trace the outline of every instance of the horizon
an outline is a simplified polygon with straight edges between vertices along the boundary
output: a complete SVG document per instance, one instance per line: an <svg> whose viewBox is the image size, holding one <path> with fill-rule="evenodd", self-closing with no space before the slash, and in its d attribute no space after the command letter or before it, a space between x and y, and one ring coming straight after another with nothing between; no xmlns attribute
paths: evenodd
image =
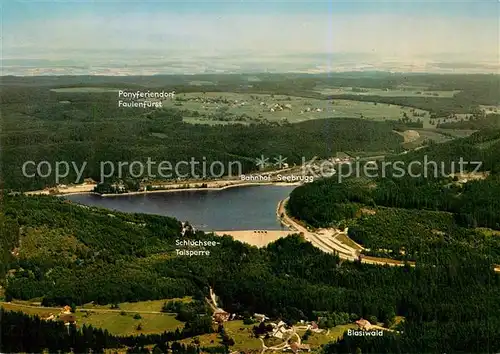
<svg viewBox="0 0 500 354"><path fill-rule="evenodd" d="M14 1L2 5L3 38L2 53L2 76L81 75L98 75L111 76L142 75L252 73L313 73L373 71L419 73L499 73L499 3L493 0L459 2L447 1L436 3L427 1L315 2L296 1L289 3L278 1L268 3L261 1L151 1L142 3L121 1L79 2L73 1L32 3L24 1Z"/></svg>

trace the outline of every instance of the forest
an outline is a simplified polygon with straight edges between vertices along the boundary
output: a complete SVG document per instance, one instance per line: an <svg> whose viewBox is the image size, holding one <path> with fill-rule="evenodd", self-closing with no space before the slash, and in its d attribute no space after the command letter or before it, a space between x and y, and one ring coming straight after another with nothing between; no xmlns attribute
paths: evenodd
<svg viewBox="0 0 500 354"><path fill-rule="evenodd" d="M116 102L116 94L84 94L69 106L59 104L60 97L56 99L42 91L30 97L29 104L21 103L3 104L3 128L1 133L1 145L3 152L2 167L4 188L18 191L35 190L56 184L54 173L45 178L36 173L34 179L24 176L22 166L27 161L47 161L53 167L58 160L82 166L87 161L83 176L77 181L77 173L71 170L68 176L60 180L61 184L81 183L83 178L91 178L100 182L100 163L105 161L118 162L140 161L145 164L148 157L153 161L169 161L173 166L179 161L206 161L209 166L212 161L221 161L226 167L231 162L237 161L242 164L242 174L256 169L255 158L263 154L269 157L286 156L289 164L301 164L303 157L308 160L314 156L329 157L340 151L377 151L396 152L401 150L402 137L392 132L397 122L376 122L357 119L336 119L314 120L296 124L270 124L263 122L247 126L243 125L209 126L183 123L181 114L177 110L169 109L156 111L140 109L118 108ZM25 92L21 96L30 94L32 88L22 88ZM157 165L152 169L152 174L157 175ZM200 166L195 174L202 175ZM117 179L115 175L109 179Z"/></svg>
<svg viewBox="0 0 500 354"><path fill-rule="evenodd" d="M423 126L421 124L392 121L378 122L356 119L329 119L292 124L253 121L248 125L207 126L182 123L183 111L176 109L149 110L117 107L117 92L84 92L74 93L55 92L53 88L86 86L125 89L193 91L205 91L284 94L329 99L314 90L321 85L341 87L389 88L426 86L428 90L459 90L455 97L392 97L370 96L340 97L364 101L389 103L427 110L434 116L447 116L459 113L480 114L479 105L498 105L498 77L489 75L409 75L374 73L340 73L333 75L280 75L268 74L256 75L260 80L249 85L246 75L201 75L187 78L182 76L134 77L119 78L97 77L26 78L6 77L2 82L0 97L2 116L1 148L4 153L1 163L4 188L23 191L40 189L57 184L53 176L28 178L22 174L22 164L27 161L47 161L53 165L57 161L71 161L79 166L87 162L82 178L100 179L98 164L102 161L143 161L148 157L156 161L167 160L174 164L189 157L201 161L204 156L208 163L215 161L226 163L237 160L242 164L244 173L255 169L254 159L259 155L287 156L289 163L300 163L302 158L329 157L338 152L374 152L397 153L401 151L402 138L391 132L395 129L399 131ZM494 126L498 127L498 115L489 115L485 118L459 122L442 122L440 127L450 129L474 129ZM78 182L76 173L71 170L69 175L59 182L65 184ZM190 86L189 82L197 79L214 83L207 87ZM66 105L60 102L72 102Z"/></svg>
<svg viewBox="0 0 500 354"><path fill-rule="evenodd" d="M1 260L7 273L3 284L6 290L6 299L29 299L40 296L44 305L82 304L91 301L103 304L142 300L190 296L200 299L208 294L209 286L214 289L224 309L232 313L261 313L293 323L302 320L316 320L319 313L346 313L353 317L376 318L382 322L389 322L397 315L405 317L401 334L393 338L386 348L404 348L403 352L483 352L499 350L500 336L498 322L500 306L497 300L500 289L500 278L491 268L491 259L460 246L450 252L436 252L413 267L382 267L341 261L336 255L324 253L297 235L283 239L260 249L235 241L230 237L220 238L221 246L212 249L211 257L184 258L175 256L173 245L180 232L180 223L174 219L150 215L113 213L112 218L106 210L75 205L57 197L43 196L33 197L4 195L3 225L9 225L9 247L19 248L17 254L6 253ZM358 347L376 352L381 350L373 340L366 344L356 341L336 344L330 350ZM13 348L22 340L10 333L6 343ZM195 239L216 237L199 231L186 237ZM17 317L2 316L3 325L9 327ZM158 344L151 338L148 343Z"/></svg>
<svg viewBox="0 0 500 354"><path fill-rule="evenodd" d="M102 329L85 326L78 328L0 309L0 352L102 352L106 349L125 348L131 353L163 353L230 352L230 343L211 349L179 344L180 340L212 331L204 306L198 306L213 288L224 310L244 316L257 312L293 324L301 320L318 321L323 329L363 317L390 324L398 316L405 317L395 332L372 338L347 336L326 346L323 353L491 353L500 351L500 276L492 267L500 262L500 139L497 114L479 115L479 105L498 105L498 76L489 75L411 75L376 73L341 73L330 75L255 75L261 80L250 83L245 75L217 75L104 78L100 77L23 78L5 77L1 84L2 129L0 136L2 181L0 220L0 283L5 301L39 299L43 306L81 305L91 302L102 305L193 296L195 306L166 302L163 310L176 311L185 328L173 332L125 337L114 336ZM256 156L286 156L291 164L316 156L323 158L343 152L386 154L385 162L434 160L426 178L395 177L371 178L365 175L340 182L333 176L300 186L292 192L287 207L291 215L312 227L348 227L348 236L366 247L365 254L416 262L416 266L388 267L341 260L337 255L322 252L297 234L259 248L201 231L187 232L184 238L221 241L208 257L184 257L175 255L175 240L181 237L181 222L173 218L142 214L130 214L79 205L55 196L28 196L9 192L33 190L55 185L54 177L25 178L20 167L26 161L71 161L79 165L89 163L81 177L99 180L100 161L186 160L192 157L200 161L242 161L243 173L254 170ZM115 93L56 94L51 88L83 86L188 91L222 91L297 95L328 99L314 90L323 84L340 87L389 88L426 86L428 90L458 90L454 97L399 97L357 96L352 99L388 103L428 110L435 116L463 113L478 114L472 121L440 123L440 131L452 133L456 129L480 130L470 136L439 144L428 141L418 150L404 151L398 131L421 128L396 121L379 122L348 118L313 120L296 124L266 122L217 126L184 124L181 110L118 109ZM461 159L481 162L478 177L464 182L462 176L450 174L452 165ZM81 182L73 171L59 183ZM189 86L191 80L213 81L216 85ZM71 98L71 105L59 103Z"/></svg>
<svg viewBox="0 0 500 354"><path fill-rule="evenodd" d="M5 311L0 307L0 328L4 329L0 332L0 351L8 353L37 353L47 351L51 352L76 353L104 353L104 349L126 349L126 353L161 353L194 354L202 352L217 353L228 353L228 348L225 346L205 348L193 345L187 345L179 343L180 340L200 334L209 333L212 329L211 318L196 319L186 322L184 329L160 334L143 334L136 336L119 336L111 335L108 331L85 325L78 329L75 325L67 326L63 322L45 321L36 316L29 316L21 312ZM153 344L152 351L145 346Z"/></svg>
<svg viewBox="0 0 500 354"><path fill-rule="evenodd" d="M375 179L364 176L340 183L337 177L322 179L296 189L292 193L288 207L293 215L315 227L323 227L353 216L355 211L344 203L351 202L379 206L452 212L456 217L456 221L466 227L475 227L479 226L500 229L500 206L498 196L500 192L500 180L498 175L500 171L500 130L483 130L468 137L441 144L433 144L421 149L387 159L387 169L379 173ZM488 173L488 178L471 180L466 183L460 183L461 173L471 173L477 168L479 173ZM412 175L406 172L403 176L397 175L396 162L408 167L413 160L421 163L412 167ZM471 164L463 164L463 171L460 171L460 160Z"/></svg>
<svg viewBox="0 0 500 354"><path fill-rule="evenodd" d="M500 129L500 114L495 114L491 113L480 119L474 119L465 121L457 122L446 122L438 124L436 128L449 129L469 129L473 130L492 129Z"/></svg>

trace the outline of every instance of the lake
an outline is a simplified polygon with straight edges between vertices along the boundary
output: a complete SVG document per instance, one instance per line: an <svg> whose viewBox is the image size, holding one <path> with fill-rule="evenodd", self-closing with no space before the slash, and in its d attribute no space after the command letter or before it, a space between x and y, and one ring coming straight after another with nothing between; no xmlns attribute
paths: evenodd
<svg viewBox="0 0 500 354"><path fill-rule="evenodd" d="M221 190L191 191L185 191L103 197L90 194L80 194L64 196L68 200L85 205L101 207L122 212L141 213L147 213L174 217L181 221L187 221L197 228L205 231L224 230L284 230L288 229L282 226L276 216L276 209L280 200L285 199L296 186L255 185L229 188Z"/></svg>

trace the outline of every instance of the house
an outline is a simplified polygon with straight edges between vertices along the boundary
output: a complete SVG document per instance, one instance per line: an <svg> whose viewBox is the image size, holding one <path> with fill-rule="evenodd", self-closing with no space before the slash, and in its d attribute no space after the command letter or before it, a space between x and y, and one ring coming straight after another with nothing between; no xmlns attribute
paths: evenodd
<svg viewBox="0 0 500 354"><path fill-rule="evenodd" d="M64 314L71 314L71 307L67 305L65 306L64 306L61 313Z"/></svg>
<svg viewBox="0 0 500 354"><path fill-rule="evenodd" d="M263 314L261 314L255 313L253 316L255 320L260 321L258 322L262 322L269 319L268 317Z"/></svg>
<svg viewBox="0 0 500 354"><path fill-rule="evenodd" d="M286 323L283 321L279 321L277 325L277 327L282 327L286 326Z"/></svg>
<svg viewBox="0 0 500 354"><path fill-rule="evenodd" d="M283 335L285 334L285 330L282 328L277 328L277 329L273 331L272 336L279 339L283 339Z"/></svg>
<svg viewBox="0 0 500 354"><path fill-rule="evenodd" d="M42 319L47 321L54 320L55 318L54 314L50 313L47 317L43 317Z"/></svg>
<svg viewBox="0 0 500 354"><path fill-rule="evenodd" d="M120 183L113 183L111 186L111 187L120 192L124 192L125 191L125 187L124 184Z"/></svg>
<svg viewBox="0 0 500 354"><path fill-rule="evenodd" d="M65 325L76 324L76 316L73 314L64 314L59 316L59 320L64 322Z"/></svg>
<svg viewBox="0 0 500 354"><path fill-rule="evenodd" d="M230 315L229 313L222 310L223 311L218 311L213 314L213 318L215 322L220 323L228 321L230 317Z"/></svg>
<svg viewBox="0 0 500 354"><path fill-rule="evenodd" d="M286 329L286 323L282 321L281 321L277 324L272 324L272 325L274 328L272 334L273 337L281 339L285 336L283 335L290 332L293 330Z"/></svg>
<svg viewBox="0 0 500 354"><path fill-rule="evenodd" d="M272 337L278 338L279 339L283 339L285 336L287 334L293 331L291 329L287 329L283 326L284 327L275 327L275 328L272 333Z"/></svg>
<svg viewBox="0 0 500 354"><path fill-rule="evenodd" d="M360 320L356 321L356 323L361 330L370 330L372 326L370 322L368 320L361 318Z"/></svg>

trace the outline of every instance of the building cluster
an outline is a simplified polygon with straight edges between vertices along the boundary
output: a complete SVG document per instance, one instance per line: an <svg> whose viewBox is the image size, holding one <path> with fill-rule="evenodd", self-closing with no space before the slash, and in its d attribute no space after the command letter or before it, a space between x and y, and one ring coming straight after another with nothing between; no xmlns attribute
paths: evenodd
<svg viewBox="0 0 500 354"><path fill-rule="evenodd" d="M288 326L285 322L281 320L277 322L268 322L272 329L267 335L282 340L286 340L286 344L280 349L284 352L291 352L295 353L302 352L309 352L311 349L309 344L300 343L300 340L297 342L291 340L294 335L299 338L295 330L301 330L310 331L314 333L321 333L325 331L319 328L316 321L308 322L302 320L297 326ZM259 322L264 322L269 320L269 317L262 314L254 313L253 318Z"/></svg>
<svg viewBox="0 0 500 354"><path fill-rule="evenodd" d="M113 183L110 187L112 188L117 192L126 192L126 188L122 181Z"/></svg>
<svg viewBox="0 0 500 354"><path fill-rule="evenodd" d="M323 109L321 108L314 108L308 107L304 110L302 110L301 109L300 114L314 112L323 112Z"/></svg>
<svg viewBox="0 0 500 354"><path fill-rule="evenodd" d="M287 110L292 110L292 105L290 104L281 104L277 103L275 104L267 105L267 108L270 112L282 111ZM260 102L261 107L262 106L266 105L264 102Z"/></svg>
<svg viewBox="0 0 500 354"><path fill-rule="evenodd" d="M227 105L232 108L240 107L244 106L248 104L246 101L232 100L222 97L188 97L190 98L183 97L181 98L177 97L175 101L186 102L195 102L203 104L202 108L206 109L208 105L218 105L214 108L220 108L219 104L220 105Z"/></svg>
<svg viewBox="0 0 500 354"><path fill-rule="evenodd" d="M71 307L66 305L62 308L60 313L56 315L55 315L51 313L46 317L41 319L48 321L60 321L64 322L64 324L68 326L71 324L76 324L76 318L75 314L71 312Z"/></svg>

